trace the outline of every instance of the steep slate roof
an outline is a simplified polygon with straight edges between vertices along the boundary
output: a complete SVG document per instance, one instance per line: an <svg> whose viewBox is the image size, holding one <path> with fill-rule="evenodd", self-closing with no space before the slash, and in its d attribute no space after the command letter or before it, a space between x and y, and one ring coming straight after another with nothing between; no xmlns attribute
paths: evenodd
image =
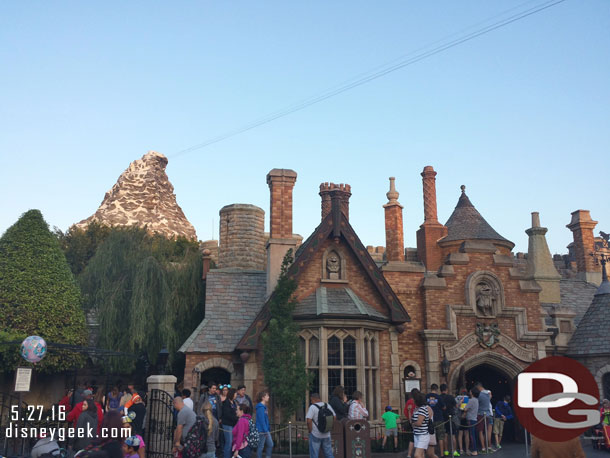
<svg viewBox="0 0 610 458"><path fill-rule="evenodd" d="M296 252L294 261L287 273L288 276L297 279L302 269L307 266L312 257L322 245L329 236L342 238L361 264L368 276L371 282L376 288L388 309L390 322L398 324L410 321L410 317L378 267L358 237L347 219L337 206L333 206L332 211L323 219L321 223ZM236 348L242 350L251 350L257 347L258 339L270 318L268 301L245 333Z"/></svg>
<svg viewBox="0 0 610 458"><path fill-rule="evenodd" d="M497 233L481 215L476 209L465 193L465 186L462 186L462 193L452 214L445 224L448 229L448 235L441 241L478 240L476 239L491 240L497 240L512 243Z"/></svg>
<svg viewBox="0 0 610 458"><path fill-rule="evenodd" d="M310 295L301 301L297 305L293 314L296 319L310 317L323 316L360 317L368 319L375 319L388 322L390 317L379 312L373 307L360 298L348 287L336 288L319 287Z"/></svg>
<svg viewBox="0 0 610 458"><path fill-rule="evenodd" d="M610 340L607 335L610 329L610 283L606 280L602 284L596 293L590 306L585 314L582 318L568 345L568 351L565 353L570 356L591 356L603 354L610 354Z"/></svg>
<svg viewBox="0 0 610 458"><path fill-rule="evenodd" d="M206 317L185 342L179 350L183 353L198 352L232 352L241 338L263 306L266 292L266 273L262 271L249 271L230 269L213 269L208 272L206 282Z"/></svg>
<svg viewBox="0 0 610 458"><path fill-rule="evenodd" d="M560 284L560 295L561 305L570 307L576 314L574 321L574 325L577 326L591 304L598 287L583 280L573 279L561 279Z"/></svg>

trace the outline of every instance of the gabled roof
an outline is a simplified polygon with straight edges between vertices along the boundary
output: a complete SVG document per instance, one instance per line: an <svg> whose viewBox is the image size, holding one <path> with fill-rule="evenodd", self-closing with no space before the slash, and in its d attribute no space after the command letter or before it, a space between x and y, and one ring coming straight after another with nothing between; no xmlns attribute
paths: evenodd
<svg viewBox="0 0 610 458"><path fill-rule="evenodd" d="M354 291L347 287L329 288L321 286L307 297L299 302L293 313L294 319L300 319L311 318L321 316L331 316L370 319L382 321L390 321L389 314L384 314L380 312L358 296Z"/></svg>
<svg viewBox="0 0 610 458"><path fill-rule="evenodd" d="M505 242L514 245L495 231L476 209L465 193L465 186L462 186L462 193L452 214L445 224L448 230L448 235L440 241L444 242L449 241L472 240L495 240Z"/></svg>
<svg viewBox="0 0 610 458"><path fill-rule="evenodd" d="M323 219L321 223L296 252L294 261L287 273L289 277L297 279L302 271L321 247L324 241L330 237L338 237L344 240L367 274L370 280L379 293L388 310L388 320L393 323L400 324L410 321L410 317L371 256L356 234L348 220L338 207L334 206L331 212ZM268 307L269 299L254 321L245 333L236 348L242 350L251 350L257 348L258 339L270 318Z"/></svg>
<svg viewBox="0 0 610 458"><path fill-rule="evenodd" d="M610 328L610 284L606 279L601 285L597 291L590 306L585 314L580 321L568 345L568 351L565 353L570 356L592 356L606 354L610 354L610 340L608 337L608 332Z"/></svg>
<svg viewBox="0 0 610 458"><path fill-rule="evenodd" d="M213 269L208 272L206 282L206 317L189 337L178 351L183 353L200 352L232 352L235 347L263 306L266 292L266 273L262 271L239 270L233 269Z"/></svg>

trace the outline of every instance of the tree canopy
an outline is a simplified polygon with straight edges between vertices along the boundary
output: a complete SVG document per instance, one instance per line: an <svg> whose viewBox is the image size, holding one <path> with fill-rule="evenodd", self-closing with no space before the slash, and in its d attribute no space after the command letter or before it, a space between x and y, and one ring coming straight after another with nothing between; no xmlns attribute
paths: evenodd
<svg viewBox="0 0 610 458"><path fill-rule="evenodd" d="M202 264L198 244L184 239L170 240L160 235L151 235L144 229L133 227L129 228L113 228L98 248L79 277L86 310L93 312L99 324L99 347L136 354L147 352L152 362L162 347L169 350L171 363L177 350L203 318L204 308L204 284L202 280ZM129 369L123 366L118 366L116 362L114 369Z"/></svg>
<svg viewBox="0 0 610 458"><path fill-rule="evenodd" d="M18 221L6 231L0 239L0 339L5 340L20 339L30 335L39 335L49 342L77 345L86 345L87 333L84 313L81 307L79 286L75 280L57 239L50 230L39 210L30 210L22 215ZM46 357L36 366L40 371L53 372L71 368L82 363L83 359L79 354L56 351L49 351ZM5 370L13 370L20 359L16 347L1 347L0 348L0 369Z"/></svg>
<svg viewBox="0 0 610 458"><path fill-rule="evenodd" d="M298 326L293 320L293 312L297 304L293 295L297 287L297 281L287 276L287 270L293 261L292 250L288 250L283 262L280 276L276 287L269 301L270 320L267 328L262 336L263 352L263 366L265 382L273 397L273 401L286 418L291 416L302 403L306 392L309 387L311 377L307 374L304 358L298 351L299 340L298 331Z"/></svg>

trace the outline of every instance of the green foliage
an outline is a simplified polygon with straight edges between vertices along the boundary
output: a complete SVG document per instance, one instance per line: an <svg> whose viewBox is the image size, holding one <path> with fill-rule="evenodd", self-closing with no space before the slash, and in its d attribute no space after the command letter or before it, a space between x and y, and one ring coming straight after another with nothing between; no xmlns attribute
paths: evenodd
<svg viewBox="0 0 610 458"><path fill-rule="evenodd" d="M176 352L203 318L204 306L204 285L202 279L202 262L197 243L185 239L169 240L159 235L151 235L144 229L132 228L113 228L105 240L99 247L80 277L85 308L96 313L99 325L99 347L137 354L145 351L153 364L158 353L164 346L170 351L170 364ZM117 370L130 370L124 364L117 360L113 368Z"/></svg>
<svg viewBox="0 0 610 458"><path fill-rule="evenodd" d="M262 337L262 342L264 355L263 364L265 383L269 388L275 404L280 410L285 418L291 416L301 404L312 378L307 373L304 359L298 352L299 341L297 324L293 320L293 312L297 303L293 296L297 286L296 280L287 277L287 270L293 261L292 250L289 250L283 260L281 272L277 285L270 299L269 308L271 318L267 328Z"/></svg>
<svg viewBox="0 0 610 458"><path fill-rule="evenodd" d="M69 228L64 234L60 229L55 228L55 233L72 271L74 275L78 276L85 268L89 261L95 253L98 247L112 231L111 227L96 222L92 222L84 229L73 227Z"/></svg>
<svg viewBox="0 0 610 458"><path fill-rule="evenodd" d="M49 342L79 345L86 345L87 333L84 314L80 304L80 291L56 238L51 232L40 211L30 210L22 215L18 221L6 231L0 239L0 339L8 341L21 339L29 335L39 335ZM37 370L52 372L72 368L83 363L83 358L79 354L50 350L45 358L37 366ZM18 352L19 347L11 346L0 354L0 370L12 371L20 359Z"/></svg>

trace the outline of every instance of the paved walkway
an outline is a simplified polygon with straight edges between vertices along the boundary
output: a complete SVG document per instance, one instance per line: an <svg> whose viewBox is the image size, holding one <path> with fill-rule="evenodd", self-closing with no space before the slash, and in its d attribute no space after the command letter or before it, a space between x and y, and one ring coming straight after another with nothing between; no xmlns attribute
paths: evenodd
<svg viewBox="0 0 610 458"><path fill-rule="evenodd" d="M525 446L524 444L508 443L502 446L502 449L490 454L483 454L479 453L479 457L508 458L528 458L528 455L526 455ZM610 452L594 450L588 442L583 442L583 448L587 458L610 458Z"/></svg>

